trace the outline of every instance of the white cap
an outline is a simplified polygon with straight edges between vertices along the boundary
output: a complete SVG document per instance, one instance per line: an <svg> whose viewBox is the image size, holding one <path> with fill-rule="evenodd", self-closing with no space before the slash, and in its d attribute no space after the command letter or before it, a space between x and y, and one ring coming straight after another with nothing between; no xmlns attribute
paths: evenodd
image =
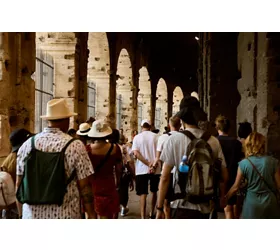
<svg viewBox="0 0 280 250"><path fill-rule="evenodd" d="M194 91L194 92L191 93L191 96L196 98L198 101L199 99L198 93Z"/></svg>
<svg viewBox="0 0 280 250"><path fill-rule="evenodd" d="M143 124L146 123L150 125L151 127L151 123L148 119L144 119L143 121L142 119L141 126L145 125Z"/></svg>

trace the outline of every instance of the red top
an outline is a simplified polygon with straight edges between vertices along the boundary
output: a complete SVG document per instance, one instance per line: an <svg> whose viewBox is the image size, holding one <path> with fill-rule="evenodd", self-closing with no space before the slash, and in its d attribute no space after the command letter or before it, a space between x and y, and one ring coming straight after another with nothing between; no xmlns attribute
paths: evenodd
<svg viewBox="0 0 280 250"><path fill-rule="evenodd" d="M114 146L116 149L114 153L114 149L110 156L101 168L96 172L92 175L91 182L94 198L94 203L95 211L98 215L103 216L110 216L119 212L120 208L118 191L116 190L115 167L117 164L121 163L122 159L121 151L120 151L119 147ZM87 150L94 169L94 170L104 158L107 152L103 155L99 155L95 154L94 150L91 149L90 145L87 145Z"/></svg>

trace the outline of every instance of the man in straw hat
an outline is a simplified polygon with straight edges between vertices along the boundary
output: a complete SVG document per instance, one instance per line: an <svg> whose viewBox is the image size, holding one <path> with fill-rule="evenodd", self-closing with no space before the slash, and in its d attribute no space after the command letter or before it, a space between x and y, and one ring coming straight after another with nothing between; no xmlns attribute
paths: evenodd
<svg viewBox="0 0 280 250"><path fill-rule="evenodd" d="M222 181L227 181L227 173L225 159L218 139L210 135L208 137L204 131L198 128L198 122L204 120L205 120L206 115L200 106L198 100L194 97L185 97L180 104L180 111L175 115L181 119L185 130L184 133L177 133L170 136L164 145L160 158L161 161L164 162L160 181L157 208L157 218L162 218L164 210L164 200L167 193L170 180L170 174L174 166L176 167L175 175L178 176L180 164L183 156L187 156L187 149L194 138L203 138L210 146L213 154L214 160L221 159L221 169ZM210 202L197 202L193 203L188 200L180 198L171 203L171 218L186 219L190 218L197 219L209 218L213 210ZM181 189L178 185L179 183L177 177L175 177L175 192ZM184 194L185 190L180 190ZM225 194L225 190L223 190L222 194ZM223 203L226 199L222 199ZM189 166L191 171L192 166ZM193 138L189 137L191 134Z"/></svg>
<svg viewBox="0 0 280 250"><path fill-rule="evenodd" d="M64 161L61 161L64 168L61 175L65 176L66 190L64 188L64 197L62 197L62 203L46 202L40 205L40 199L44 200L44 197L37 197L38 202L34 202L30 205L31 202L26 202L18 203L19 211L23 219L72 219L81 218L80 203L80 198L82 199L87 218L93 218L93 197L88 177L94 173L93 168L83 143L79 140L74 139L66 133L69 127L70 117L78 115L69 111L69 109L65 99L52 99L47 104L47 114L40 117L48 122L48 127L38 134L25 142L18 151L17 166L17 179L16 183L18 199L25 196L20 193L21 187L21 181L23 186L28 183L36 182L38 187L46 192L46 187L37 181L42 179L47 182L49 180L41 176L36 176L31 180L26 179L29 173L28 169L32 168L39 173L39 167L47 167L39 159L37 164L32 165L25 163L34 155L40 153L40 156L47 159L51 155L60 154L64 157ZM29 190L31 195L27 198L34 200L34 190ZM44 169L44 175L48 174L48 169ZM51 194L55 196L56 191ZM52 165L57 164L54 161ZM49 179L54 178L52 175ZM34 183L32 187L34 188Z"/></svg>

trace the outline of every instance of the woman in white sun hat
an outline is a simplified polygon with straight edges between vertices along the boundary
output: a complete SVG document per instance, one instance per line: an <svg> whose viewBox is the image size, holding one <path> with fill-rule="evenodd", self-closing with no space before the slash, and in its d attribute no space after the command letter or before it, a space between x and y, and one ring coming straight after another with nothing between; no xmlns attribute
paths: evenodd
<svg viewBox="0 0 280 250"><path fill-rule="evenodd" d="M80 140L86 145L87 143L88 138L88 134L91 128L91 127L89 123L82 123L81 125L80 123L79 129L76 134L78 135Z"/></svg>
<svg viewBox="0 0 280 250"><path fill-rule="evenodd" d="M118 190L122 169L122 156L121 151L118 145L107 142L112 132L112 130L107 123L102 120L98 120L93 123L91 129L88 134L88 136L91 140L91 144L87 145L87 150L93 166L95 172L92 176L92 186L94 197L94 203L95 211L100 219L110 219L117 218L120 208Z"/></svg>

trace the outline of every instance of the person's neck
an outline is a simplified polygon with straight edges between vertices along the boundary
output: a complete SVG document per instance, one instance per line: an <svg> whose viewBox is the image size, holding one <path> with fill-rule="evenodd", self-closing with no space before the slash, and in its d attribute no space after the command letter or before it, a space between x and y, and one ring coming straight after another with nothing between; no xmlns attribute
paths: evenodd
<svg viewBox="0 0 280 250"><path fill-rule="evenodd" d="M172 127L170 128L170 132L177 131L178 131L180 130Z"/></svg>
<svg viewBox="0 0 280 250"><path fill-rule="evenodd" d="M197 129L198 129L198 126L194 125L184 124L184 129L192 128Z"/></svg>
<svg viewBox="0 0 280 250"><path fill-rule="evenodd" d="M94 143L97 144L106 144L107 142L108 141L100 140L95 140Z"/></svg>
<svg viewBox="0 0 280 250"><path fill-rule="evenodd" d="M142 132L146 131L150 131L150 129L143 128L142 131Z"/></svg>
<svg viewBox="0 0 280 250"><path fill-rule="evenodd" d="M218 131L219 136L228 136L228 134L219 130Z"/></svg>

